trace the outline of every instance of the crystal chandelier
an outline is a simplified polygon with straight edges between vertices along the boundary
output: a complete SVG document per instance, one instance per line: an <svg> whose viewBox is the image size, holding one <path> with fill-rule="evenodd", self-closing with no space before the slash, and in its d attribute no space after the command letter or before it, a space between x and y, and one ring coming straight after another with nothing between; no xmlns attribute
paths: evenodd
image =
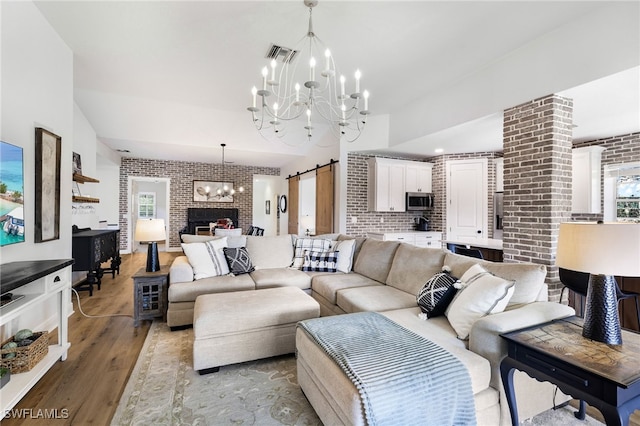
<svg viewBox="0 0 640 426"><path fill-rule="evenodd" d="M356 140L364 129L369 112L368 105L369 92L360 90L361 71L356 69L353 93L347 92L347 80L344 75L339 75L332 55L313 31L312 16L313 7L318 4L318 0L302 0L309 9L309 20L308 31L293 50L273 45L268 56L272 58L269 67L262 68L262 81L261 88L252 87L252 105L247 108L258 131L265 137L264 130L270 129L276 137L282 137L286 132L285 123L302 117L300 124L304 123L307 137L311 141L313 124L322 121L328 122L336 135L352 142ZM308 68L296 66L301 62L308 64ZM278 65L277 57L282 57L282 66ZM324 57L324 64L320 64L320 56ZM302 59L297 60L300 55Z"/></svg>

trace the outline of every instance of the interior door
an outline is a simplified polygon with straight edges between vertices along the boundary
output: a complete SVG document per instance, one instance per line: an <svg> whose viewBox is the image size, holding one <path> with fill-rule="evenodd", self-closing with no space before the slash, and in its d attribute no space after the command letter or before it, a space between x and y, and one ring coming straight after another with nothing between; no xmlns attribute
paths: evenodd
<svg viewBox="0 0 640 426"><path fill-rule="evenodd" d="M298 235L298 219L299 211L298 213L299 201L299 176L295 176L290 178L289 178L288 201L288 233Z"/></svg>
<svg viewBox="0 0 640 426"><path fill-rule="evenodd" d="M316 235L331 233L333 232L334 216L334 168L332 164L319 168L316 172L316 215L315 231Z"/></svg>
<svg viewBox="0 0 640 426"><path fill-rule="evenodd" d="M455 160L446 162L447 194L447 240L487 238L488 216L488 163L487 159L475 159L471 160Z"/></svg>

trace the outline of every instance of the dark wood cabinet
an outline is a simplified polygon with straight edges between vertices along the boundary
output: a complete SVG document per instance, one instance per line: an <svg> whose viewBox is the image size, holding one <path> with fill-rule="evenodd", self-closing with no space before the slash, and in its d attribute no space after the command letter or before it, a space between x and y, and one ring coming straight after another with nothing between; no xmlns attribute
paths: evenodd
<svg viewBox="0 0 640 426"><path fill-rule="evenodd" d="M108 229L94 230L90 229L80 231L73 234L72 243L72 255L75 262L73 266L73 271L87 271L87 288L92 296L94 283L100 290L101 279L105 272L111 272L113 278L119 271L121 260L119 253L119 229ZM103 269L102 264L110 260L110 267Z"/></svg>
<svg viewBox="0 0 640 426"><path fill-rule="evenodd" d="M146 272L146 268L140 269L136 274L132 276L134 283L134 327L138 327L140 320L145 319L152 319L158 317L162 317L165 322L168 305L169 267L163 265L159 271L151 272Z"/></svg>

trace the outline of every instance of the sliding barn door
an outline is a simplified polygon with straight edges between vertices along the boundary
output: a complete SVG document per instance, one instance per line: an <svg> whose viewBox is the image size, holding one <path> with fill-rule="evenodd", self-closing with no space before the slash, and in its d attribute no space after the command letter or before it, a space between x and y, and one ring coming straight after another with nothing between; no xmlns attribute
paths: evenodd
<svg viewBox="0 0 640 426"><path fill-rule="evenodd" d="M295 176L290 178L289 179L289 187L288 196L289 200L288 205L288 233L298 235L299 197L299 184L300 176Z"/></svg>
<svg viewBox="0 0 640 426"><path fill-rule="evenodd" d="M334 167L332 163L316 170L316 216L315 231L316 235L332 233L334 226Z"/></svg>

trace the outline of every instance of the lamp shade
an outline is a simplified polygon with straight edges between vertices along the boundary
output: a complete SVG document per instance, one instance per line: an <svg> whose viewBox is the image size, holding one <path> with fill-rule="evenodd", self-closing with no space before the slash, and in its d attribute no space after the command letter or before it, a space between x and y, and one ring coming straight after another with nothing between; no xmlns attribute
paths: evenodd
<svg viewBox="0 0 640 426"><path fill-rule="evenodd" d="M140 219L136 222L136 226L134 238L136 241L149 242L154 242L166 240L165 224L164 219Z"/></svg>
<svg viewBox="0 0 640 426"><path fill-rule="evenodd" d="M600 275L635 277L640 276L640 223L630 223L618 222L606 223L584 222L569 222L560 224L556 262L557 266L566 269Z"/></svg>

